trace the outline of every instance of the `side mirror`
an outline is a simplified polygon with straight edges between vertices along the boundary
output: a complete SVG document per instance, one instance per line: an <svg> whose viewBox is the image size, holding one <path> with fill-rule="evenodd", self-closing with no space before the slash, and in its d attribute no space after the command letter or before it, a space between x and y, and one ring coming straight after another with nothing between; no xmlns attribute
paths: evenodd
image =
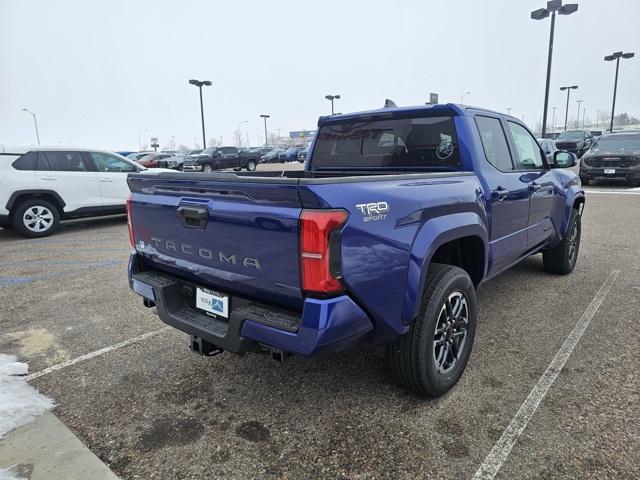
<svg viewBox="0 0 640 480"><path fill-rule="evenodd" d="M554 163L557 168L569 168L575 166L577 163L577 159L576 155L570 152L564 151L556 151L554 154Z"/></svg>

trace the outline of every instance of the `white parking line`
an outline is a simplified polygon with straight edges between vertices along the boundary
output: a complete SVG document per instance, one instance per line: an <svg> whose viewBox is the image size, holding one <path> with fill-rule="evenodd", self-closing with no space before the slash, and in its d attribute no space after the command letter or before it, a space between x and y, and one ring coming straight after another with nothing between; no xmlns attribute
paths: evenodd
<svg viewBox="0 0 640 480"><path fill-rule="evenodd" d="M505 462L517 440L524 430L551 386L557 377L612 286L619 274L620 270L613 270L598 291L586 310L569 335L535 386L531 391L512 420L473 477L473 479L493 479Z"/></svg>
<svg viewBox="0 0 640 480"><path fill-rule="evenodd" d="M640 191L634 190L636 189L624 190L590 190L592 189L586 190L585 188L585 193L590 194L594 193L597 194L603 194L626 195L640 195Z"/></svg>
<svg viewBox="0 0 640 480"><path fill-rule="evenodd" d="M101 349L75 358L71 360L54 365L37 372L27 375L26 380L30 381L45 375L55 372L84 361L88 360L141 341L169 330L171 327L167 326L160 329L137 336L124 341Z"/></svg>

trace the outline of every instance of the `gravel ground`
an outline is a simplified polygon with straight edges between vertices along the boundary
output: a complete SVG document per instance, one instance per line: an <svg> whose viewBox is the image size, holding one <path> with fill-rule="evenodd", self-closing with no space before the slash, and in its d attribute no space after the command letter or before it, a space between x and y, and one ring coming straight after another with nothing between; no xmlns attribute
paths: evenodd
<svg viewBox="0 0 640 480"><path fill-rule="evenodd" d="M640 380L640 334L637 326L640 319L640 195L593 194L588 195L580 255L575 272L564 278L543 273L541 258L536 255L484 285L478 292L479 322L474 352L459 384L445 398L424 401L397 388L385 367L383 349L366 345L337 355L315 358L293 358L281 365L258 355L200 358L189 352L186 335L170 329L140 342L35 379L32 384L59 404L53 412L123 479L274 478L470 478L479 467L613 269L621 273L567 363L498 474L498 478L640 478ZM125 222L122 217L66 222L58 235L32 241L0 229L0 351L28 362L33 372L165 326L126 285L126 264L129 248ZM613 184L588 188L617 191L627 187Z"/></svg>

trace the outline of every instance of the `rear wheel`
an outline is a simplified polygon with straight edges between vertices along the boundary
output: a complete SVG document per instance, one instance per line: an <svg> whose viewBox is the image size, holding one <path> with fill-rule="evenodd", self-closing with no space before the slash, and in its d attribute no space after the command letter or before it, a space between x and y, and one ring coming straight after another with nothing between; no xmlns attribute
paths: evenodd
<svg viewBox="0 0 640 480"><path fill-rule="evenodd" d="M552 273L564 275L572 272L576 263L579 251L581 232L581 217L577 209L573 209L570 217L569 226L565 235L561 242L550 250L543 251L543 262L545 271Z"/></svg>
<svg viewBox="0 0 640 480"><path fill-rule="evenodd" d="M39 199L31 199L19 204L12 214L12 223L14 228L22 234L28 237L42 237L47 236L55 232L59 228L60 214L57 208L51 203L45 200Z"/></svg>
<svg viewBox="0 0 640 480"><path fill-rule="evenodd" d="M246 167L247 171L255 171L256 169L256 164L255 160L249 160L247 163Z"/></svg>
<svg viewBox="0 0 640 480"><path fill-rule="evenodd" d="M203 172L205 173L209 173L213 172L213 169L211 164L204 164L203 167Z"/></svg>
<svg viewBox="0 0 640 480"><path fill-rule="evenodd" d="M441 264L431 264L427 276L427 285L422 300L421 308L408 333L398 338L387 346L387 361L393 375L404 388L419 395L429 397L438 397L449 391L457 382L463 373L470 355L475 335L477 313L475 291L473 284L468 274L459 267Z"/></svg>

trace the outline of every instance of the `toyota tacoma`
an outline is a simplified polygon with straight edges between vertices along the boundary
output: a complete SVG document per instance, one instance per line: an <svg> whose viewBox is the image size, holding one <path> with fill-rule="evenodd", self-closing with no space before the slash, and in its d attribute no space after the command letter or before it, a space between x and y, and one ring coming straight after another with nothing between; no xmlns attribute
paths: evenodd
<svg viewBox="0 0 640 480"><path fill-rule="evenodd" d="M132 251L129 264L129 284L147 307L156 307L160 320L190 335L190 348L198 354L262 352L280 361L293 353L304 356L339 351L365 341L386 346L388 368L403 387L422 396L441 396L457 383L471 354L477 322L476 288L530 255L541 254L545 271L563 275L573 271L579 251L584 193L578 175L564 168L576 165L576 155L558 150L549 161L528 128L518 119L496 112L452 104L398 108L390 102L380 110L321 117L303 171L189 174L166 173L129 175L128 221Z"/></svg>

